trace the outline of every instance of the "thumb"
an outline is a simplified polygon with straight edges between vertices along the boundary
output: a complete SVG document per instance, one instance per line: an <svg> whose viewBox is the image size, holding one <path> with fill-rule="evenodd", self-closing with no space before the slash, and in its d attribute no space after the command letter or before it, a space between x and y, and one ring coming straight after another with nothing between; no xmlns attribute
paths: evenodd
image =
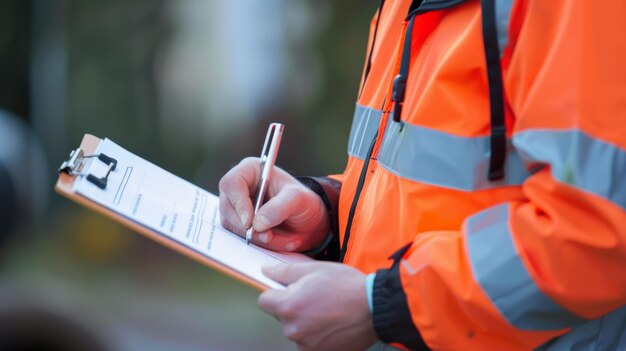
<svg viewBox="0 0 626 351"><path fill-rule="evenodd" d="M306 192L307 189L294 186L286 186L279 191L275 196L271 198L260 208L253 221L253 229L258 232L263 232L281 224L287 220L289 220L291 226L299 228L308 226L310 222L319 222L315 215L320 215L313 209L317 209L310 202L310 198ZM320 207L322 213L325 215L325 209ZM318 201L317 194L313 198Z"/></svg>
<svg viewBox="0 0 626 351"><path fill-rule="evenodd" d="M275 281L285 285L289 285L296 282L303 277L318 270L320 263L316 262L309 262L305 263L301 263L291 264L281 263L274 265L266 265L262 267L263 274Z"/></svg>

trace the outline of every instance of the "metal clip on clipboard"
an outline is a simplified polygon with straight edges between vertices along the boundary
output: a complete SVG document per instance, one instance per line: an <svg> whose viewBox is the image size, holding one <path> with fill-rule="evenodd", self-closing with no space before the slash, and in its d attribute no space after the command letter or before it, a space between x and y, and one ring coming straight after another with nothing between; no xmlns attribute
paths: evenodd
<svg viewBox="0 0 626 351"><path fill-rule="evenodd" d="M77 148L70 153L68 160L64 161L58 170L59 173L65 173L71 176L77 175L78 176L82 176L86 174L80 173L85 159L97 157L98 161L99 160L109 166L105 175L99 178L91 174L87 174L87 180L101 189L105 189L106 187L108 178L110 174L117 167L117 160L102 153L89 155L84 155L84 151L80 148Z"/></svg>

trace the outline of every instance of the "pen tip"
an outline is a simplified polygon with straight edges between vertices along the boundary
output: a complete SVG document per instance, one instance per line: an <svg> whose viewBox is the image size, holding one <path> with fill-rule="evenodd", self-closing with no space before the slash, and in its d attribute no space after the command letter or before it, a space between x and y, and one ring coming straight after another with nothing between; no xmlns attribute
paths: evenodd
<svg viewBox="0 0 626 351"><path fill-rule="evenodd" d="M246 240L246 244L249 245L251 241L252 237L252 228L250 228L246 231L245 240Z"/></svg>

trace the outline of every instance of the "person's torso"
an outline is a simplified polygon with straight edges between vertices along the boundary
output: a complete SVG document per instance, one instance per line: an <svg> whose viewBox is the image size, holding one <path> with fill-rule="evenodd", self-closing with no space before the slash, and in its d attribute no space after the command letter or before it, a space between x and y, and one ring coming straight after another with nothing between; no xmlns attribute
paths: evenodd
<svg viewBox="0 0 626 351"><path fill-rule="evenodd" d="M513 147L511 136L523 129L559 130L579 123L575 108L562 101L562 93L551 91L551 83L540 89L531 83L535 80L552 81L564 80L575 66L563 61L563 57L542 62L550 49L536 40L538 30L549 28L559 28L558 24L569 20L573 15L557 18L542 18L547 24L536 29L524 22L525 2L496 1L496 15L500 61L504 83L504 106L507 136L505 175L502 180L488 181L489 164L492 151L490 140L491 127L490 92L482 25L481 4L476 0L424 0L421 5L428 9L415 16L412 33L410 63L403 107L399 122L394 121L391 113L394 109L392 98L393 82L400 69L407 14L412 0L386 0L379 16L373 16L370 33L371 62L366 63L348 144L349 161L343 176L339 213L339 223L343 262L368 273L390 266L389 256L408 243L419 240L421 234L434 231L460 231L465 219L476 212L503 202L526 199L522 185L533 167L532 144L521 139ZM626 343L626 308L622 308L576 327L570 332L543 345L540 350L615 350ZM622 135L619 128L609 128L598 118L598 122L586 123L585 128L593 130L607 142L615 142ZM512 111L523 103L521 96L540 101L541 110L533 110L532 116L515 116ZM611 115L620 116L624 110L613 110L600 104L594 105L594 116ZM523 26L535 35L524 37L520 33ZM573 42L564 41L561 48L573 46ZM609 84L602 94L615 91ZM535 11L546 5L538 1ZM525 154L526 167L518 154ZM593 101L602 101L601 94ZM448 255L463 255L451 251ZM517 59L511 57L517 51Z"/></svg>
<svg viewBox="0 0 626 351"><path fill-rule="evenodd" d="M345 255L344 262L367 272L389 265L388 256L426 231L459 230L463 220L469 215L492 205L521 197L520 183L529 175L514 151L510 149L507 158L505 178L497 181L488 181L490 119L488 86L481 24L480 3L476 1L448 1L450 6L416 15L412 35L411 58L404 105L400 122L394 122L390 115L393 108L391 93L394 78L398 73L403 45L405 20L411 4L411 0L385 1L380 16L375 16L371 24L370 45L374 42L370 69L364 72L364 82L358 98L348 146L349 158L344 177L340 201L339 226ZM506 114L507 126L515 119L507 108ZM363 166L371 148L371 155L366 171Z"/></svg>

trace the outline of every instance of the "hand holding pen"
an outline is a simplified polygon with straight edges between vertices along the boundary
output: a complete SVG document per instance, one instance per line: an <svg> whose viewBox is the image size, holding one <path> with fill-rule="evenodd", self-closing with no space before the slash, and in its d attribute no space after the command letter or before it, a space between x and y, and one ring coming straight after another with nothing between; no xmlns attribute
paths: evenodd
<svg viewBox="0 0 626 351"><path fill-rule="evenodd" d="M259 209L264 202L271 175L274 167L283 133L284 125L277 123L271 123L268 129L260 158L260 162L262 170L259 181L253 213L256 215ZM246 243L249 244L252 238L253 227L251 225L246 232Z"/></svg>
<svg viewBox="0 0 626 351"><path fill-rule="evenodd" d="M230 231L246 238L248 242L276 251L307 251L318 247L326 239L330 225L325 207L320 197L279 167L274 166L282 133L284 127L279 124L271 124L263 146L261 158L250 157L243 160L222 178L219 185L220 193L220 219L223 226Z"/></svg>

